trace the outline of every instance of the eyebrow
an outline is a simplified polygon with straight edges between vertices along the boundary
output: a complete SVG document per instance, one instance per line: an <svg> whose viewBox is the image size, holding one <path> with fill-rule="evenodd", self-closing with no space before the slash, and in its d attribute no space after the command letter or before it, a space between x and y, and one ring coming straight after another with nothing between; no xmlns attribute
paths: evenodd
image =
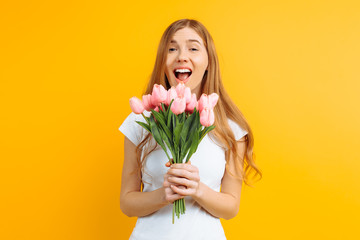
<svg viewBox="0 0 360 240"><path fill-rule="evenodd" d="M190 42L196 42L201 45L201 44L198 40L194 39L189 39L185 41ZM176 40L171 40L170 43L177 43Z"/></svg>

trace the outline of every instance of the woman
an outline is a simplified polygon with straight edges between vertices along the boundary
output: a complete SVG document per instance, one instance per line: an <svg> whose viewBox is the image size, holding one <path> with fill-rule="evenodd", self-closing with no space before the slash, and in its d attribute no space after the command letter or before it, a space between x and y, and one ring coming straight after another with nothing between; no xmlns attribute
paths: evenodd
<svg viewBox="0 0 360 240"><path fill-rule="evenodd" d="M263 176L253 161L253 146L254 142L251 130L244 117L227 94L221 81L218 59L212 38L204 26L196 20L182 19L171 24L164 33L159 44L155 65L147 88L144 94L150 94L154 84L161 84L167 89L182 82L194 92L198 98L204 93L208 94L216 93L220 96L215 109L215 129L204 138L191 158L191 163L170 165L162 148L158 146L150 134L134 121L145 121L142 116L131 113L119 128L125 135L124 146L124 158L120 202L121 210L128 216L136 216L138 219L130 239L226 239L221 223L219 218L230 219L236 216L239 209L242 180L247 184L249 172L254 171L258 175ZM172 203L179 198L185 198L186 206L186 212L172 224Z"/></svg>

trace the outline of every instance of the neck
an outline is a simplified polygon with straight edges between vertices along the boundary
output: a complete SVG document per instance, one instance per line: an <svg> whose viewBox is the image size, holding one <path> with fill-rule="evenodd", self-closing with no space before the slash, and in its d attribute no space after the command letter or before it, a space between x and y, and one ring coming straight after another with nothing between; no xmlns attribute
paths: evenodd
<svg viewBox="0 0 360 240"><path fill-rule="evenodd" d="M201 96L200 85L191 91L193 92L191 93L195 93L197 98L197 100L199 100Z"/></svg>

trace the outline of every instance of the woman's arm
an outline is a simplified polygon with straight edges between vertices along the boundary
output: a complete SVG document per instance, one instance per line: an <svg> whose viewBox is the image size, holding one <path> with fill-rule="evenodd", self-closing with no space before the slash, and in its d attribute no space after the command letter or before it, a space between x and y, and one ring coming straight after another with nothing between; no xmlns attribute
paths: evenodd
<svg viewBox="0 0 360 240"><path fill-rule="evenodd" d="M124 145L124 161L122 173L120 200L120 207L123 213L130 217L137 216L139 217L148 215L156 211L177 199L181 198L183 197L173 192L170 188L162 187L156 190L149 192L141 192L141 180L139 176L136 172L138 171L138 167L136 157L136 146L125 136Z"/></svg>
<svg viewBox="0 0 360 240"><path fill-rule="evenodd" d="M239 210L242 181L230 175L229 172L225 171L222 181L221 192L216 192L200 181L198 170L196 167L190 164L176 164L168 171L169 177L169 181L175 184L185 185L187 189L181 189L175 186L170 187L177 193L184 196L192 196L194 200L198 202L204 209L214 216L219 218L230 219L236 216ZM246 148L246 141L242 141L246 138L244 137L237 142L240 156L244 156ZM230 159L228 168L233 173L235 173L235 165L233 157L230 155L232 159Z"/></svg>

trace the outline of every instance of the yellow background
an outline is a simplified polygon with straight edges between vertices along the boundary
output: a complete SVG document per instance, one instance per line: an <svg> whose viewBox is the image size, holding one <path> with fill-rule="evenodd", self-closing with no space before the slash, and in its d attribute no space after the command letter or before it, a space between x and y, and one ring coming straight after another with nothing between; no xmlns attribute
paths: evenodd
<svg viewBox="0 0 360 240"><path fill-rule="evenodd" d="M264 175L263 180L255 184L255 188L243 187L240 212L236 218L222 222L228 239L360 239L359 227L360 217L360 140L360 93L360 5L355 1L284 1L165 1L1 1L0 6L0 97L1 104L0 239L128 239L136 220L123 215L119 207L119 200L123 154L123 135L117 129L130 112L128 101L131 96L140 97L154 64L156 50L162 33L171 22L183 18L196 18L206 26L214 38L218 53L224 83L228 91L248 120L254 132L256 160Z"/></svg>

